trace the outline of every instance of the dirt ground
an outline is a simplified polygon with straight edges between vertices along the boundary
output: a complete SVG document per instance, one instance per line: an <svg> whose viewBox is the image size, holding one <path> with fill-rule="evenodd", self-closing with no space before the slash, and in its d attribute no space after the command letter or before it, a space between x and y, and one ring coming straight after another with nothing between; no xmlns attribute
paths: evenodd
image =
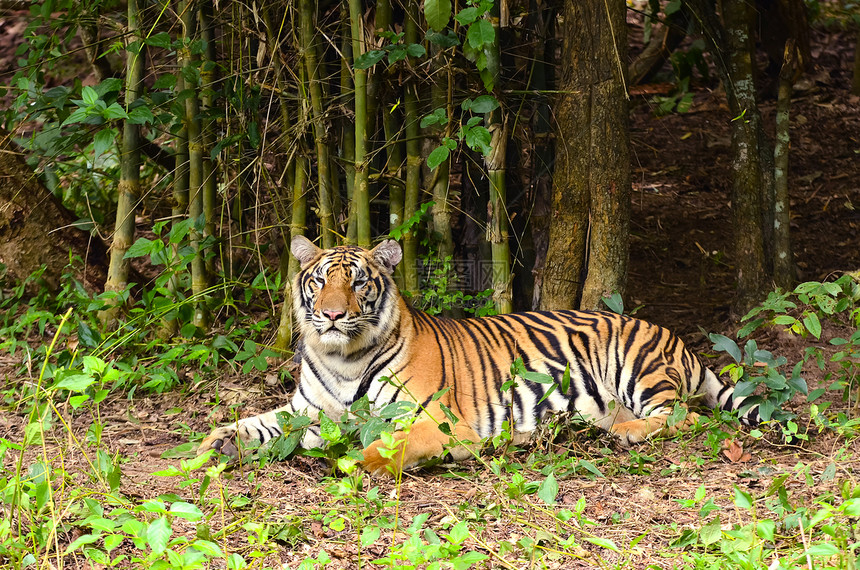
<svg viewBox="0 0 860 570"><path fill-rule="evenodd" d="M690 113L656 118L646 96L634 100L632 118L634 197L628 308L642 306L636 315L672 328L699 351L708 347L698 328L730 334L739 326L728 312L734 286L731 256L729 138L729 114L721 93L698 87ZM745 521L746 514L732 507L732 489L736 485L760 496L779 474L791 474L786 484L798 504L834 489L841 479L856 480L860 467L856 449L839 455L842 443L826 433L804 448L788 446L768 440L756 441L741 433L735 437L749 455L736 462L710 448L703 436L647 444L631 454L598 434L540 446L548 453L560 452L559 444L597 465L606 476L599 479L581 471L560 477L559 508L573 509L579 498L586 498L585 516L599 524L591 532L626 545L644 532L645 536L631 552L627 568L670 567L680 554L668 546L681 529L699 525L696 509L681 508L677 500L690 499L701 484L722 508L724 526ZM800 85L792 104L791 196L793 243L801 280L823 280L860 267L860 99L849 94L853 33L814 32L814 70ZM175 479L151 475L179 461L161 454L230 417L229 405L247 402L239 411L246 416L278 405L288 397L286 388L266 386L260 377L232 374L180 394L110 399L101 406L108 447L124 456L122 492L129 497L150 498L163 493L183 493ZM298 525L300 538L271 554L266 564L278 561L290 567L324 547L334 561L327 568L355 568L355 537L333 531L310 515L329 509L346 510L320 483L329 471L320 460L300 457L266 467L265 472L235 470L223 479L229 495L249 498L251 503L224 514ZM483 517L486 530L481 538L491 550L502 541L517 542L543 515L533 495L512 500L485 466L470 461L459 467L442 466L407 474L400 490L389 480L376 480L384 497L400 496L400 515L407 523L415 513L431 512L430 522L448 517ZM612 553L585 543L579 560L545 558L548 567L587 568L598 566L598 554L606 564L625 562ZM786 354L792 363L803 353L803 341L773 332L765 336L766 349ZM0 437L16 440L23 431L24 417L0 415ZM71 427L78 438L85 434L91 419L82 414ZM390 533L363 556L381 556L392 539ZM774 101L762 104L766 124L772 125ZM821 380L820 373L811 368L805 372L811 384ZM216 388L222 405L213 412L210 403ZM14 370L19 363L4 359L4 370ZM68 457L70 471L83 458ZM524 461L534 447L515 456Z"/></svg>

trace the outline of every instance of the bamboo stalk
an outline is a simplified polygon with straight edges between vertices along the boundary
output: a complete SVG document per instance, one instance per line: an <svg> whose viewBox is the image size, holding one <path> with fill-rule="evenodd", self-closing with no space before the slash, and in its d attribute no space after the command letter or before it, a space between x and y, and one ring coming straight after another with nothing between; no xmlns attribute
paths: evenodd
<svg viewBox="0 0 860 570"><path fill-rule="evenodd" d="M501 109L497 109L484 117L488 128L492 134L492 151L485 159L490 185L487 227L487 241L491 244L493 297L498 313L512 313L512 282L509 243L509 223L506 202L506 152L507 134ZM490 17L495 34L493 43L485 49L487 68L493 79L494 90L498 92L501 64L500 45L499 2L493 4Z"/></svg>
<svg viewBox="0 0 860 570"><path fill-rule="evenodd" d="M120 163L121 163L121 174L118 186L118 198L115 228L111 248L109 268L104 290L119 293L128 288L129 261L125 259L125 255L134 240L135 228L135 208L140 192L140 128L127 119L123 127ZM138 53L127 52L127 68L125 102L127 111L142 95L145 54L143 44L138 44L142 47ZM128 15L128 29L130 42L137 40L140 27L140 8L138 0L129 0L127 5ZM109 307L98 315L104 326L111 327L115 325L121 297L117 297L108 301Z"/></svg>
<svg viewBox="0 0 860 570"><path fill-rule="evenodd" d="M201 38L205 44L204 56L200 71L200 109L204 118L201 123L203 185L202 196L204 219L205 219L203 237L215 236L215 213L217 205L217 176L210 153L215 144L214 121L211 117L215 102L215 84L217 80L217 45L214 38L212 0L199 0L199 17ZM205 254L207 278L215 274L215 256Z"/></svg>
<svg viewBox="0 0 860 570"><path fill-rule="evenodd" d="M354 190L356 177L355 160L355 150L356 140L355 121L353 115L342 122L342 156L345 172L346 193L348 204L348 213L346 237L346 244L357 244L357 216L355 212ZM351 25L348 5L345 2L342 6L342 34L343 40L341 46L342 53L341 62L340 94L345 106L348 106L354 115L354 96L347 96L354 93L354 88L352 68L353 60L353 49L351 33Z"/></svg>
<svg viewBox="0 0 860 570"><path fill-rule="evenodd" d="M176 145L174 157L175 161L173 185L172 226L178 225L187 214L189 197L188 139L186 127L184 123L175 138ZM163 320L158 335L163 340L169 339L176 335L178 328L178 322L175 315L167 314ZM179 277L176 268L172 268L173 273L167 283L167 288L171 296L175 299L179 296ZM185 89L185 83L181 72L177 72L174 93L177 97ZM179 244L171 242L171 258L173 263L179 263Z"/></svg>
<svg viewBox="0 0 860 570"><path fill-rule="evenodd" d="M420 190L422 161L419 131L418 94L413 75L404 87L404 115L406 143L406 182L404 196L404 219L410 218L418 208ZM414 227L410 227L403 233L403 260L400 265L403 269L403 289L410 294L417 294L419 286L417 268L417 248L418 242ZM419 20L418 3L410 0L405 20L405 42L417 44L419 36Z"/></svg>
<svg viewBox="0 0 860 570"><path fill-rule="evenodd" d="M198 93L198 86L194 81L187 79L194 74L186 74L186 86L193 91L185 100L185 123L188 135L189 173L189 207L188 216L193 222L189 233L190 244L195 252L191 262L191 288L196 300L192 323L200 329L208 329L209 317L204 297L208 282L204 258L204 253L201 249L203 224L205 223L203 193L204 195L203 138L201 127L200 108ZM183 49L183 62L185 66L196 64L196 57L190 49L190 42L197 32L197 20L192 1L182 0L179 5L182 18L183 34L186 41Z"/></svg>
<svg viewBox="0 0 860 570"><path fill-rule="evenodd" d="M453 257L453 236L451 226L451 209L448 196L450 180L450 157L444 160L433 172L430 185L434 203L432 210L433 229L437 236L438 259L443 260ZM451 66L450 61L441 66L438 61L445 57L442 50L434 44L432 47L435 72L436 77L444 77L444 83L434 82L431 87L431 97L433 108L443 108L447 110L448 123L445 127L445 134L449 133L453 106L452 95L453 84ZM434 129L437 135L442 133L438 129ZM438 144L440 140L433 138L434 142Z"/></svg>
<svg viewBox="0 0 860 570"><path fill-rule="evenodd" d="M317 159L318 189L318 200L320 223L321 244L323 248L332 248L336 242L336 235L334 229L334 219L332 211L331 176L329 153L326 137L322 90L319 74L317 49L314 39L314 25L315 3L310 0L299 0L301 31L301 41L308 78L308 87L311 99L312 120Z"/></svg>
<svg viewBox="0 0 860 570"><path fill-rule="evenodd" d="M356 239L359 246L369 247L371 238L368 163L366 159L368 118L367 111L367 69L355 69L354 70L355 138L355 180L352 199L356 218ZM350 14L353 56L355 60L365 53L365 46L361 0L348 0Z"/></svg>
<svg viewBox="0 0 860 570"><path fill-rule="evenodd" d="M307 174L310 162L303 156L297 156L295 160L295 173L294 184L292 188L292 213L290 227L290 242L297 236L305 234L307 205L306 201L307 183ZM292 336L292 314L291 289L293 280L300 269L298 260L294 257L290 256L284 289L284 302L282 308L279 326L274 344L274 349L283 352L289 348Z"/></svg>

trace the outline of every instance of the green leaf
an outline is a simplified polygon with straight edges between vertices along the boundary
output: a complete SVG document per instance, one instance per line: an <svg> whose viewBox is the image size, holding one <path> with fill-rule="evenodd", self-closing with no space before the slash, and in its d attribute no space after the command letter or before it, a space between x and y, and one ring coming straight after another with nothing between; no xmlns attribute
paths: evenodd
<svg viewBox="0 0 860 570"><path fill-rule="evenodd" d="M63 122L60 126L66 126L66 125L80 122L86 120L90 113L88 108L81 107L77 109L68 116Z"/></svg>
<svg viewBox="0 0 860 570"><path fill-rule="evenodd" d="M465 8L458 13L455 18L461 25L466 26L474 22L481 14L477 7L472 6Z"/></svg>
<svg viewBox="0 0 860 570"><path fill-rule="evenodd" d="M132 124L145 124L154 122L154 116L148 107L141 105L129 111L127 120Z"/></svg>
<svg viewBox="0 0 860 570"><path fill-rule="evenodd" d="M471 149L482 152L483 156L488 156L492 151L491 143L492 141L492 135L486 127L480 126L476 126L466 131L465 142Z"/></svg>
<svg viewBox="0 0 860 570"><path fill-rule="evenodd" d="M731 355L736 362L740 363L742 359L741 351L737 344L732 340L724 335L716 333L710 333L709 338L714 345L715 350L726 352Z"/></svg>
<svg viewBox="0 0 860 570"><path fill-rule="evenodd" d="M339 440L341 436L341 429L336 423L323 414L320 414L320 436L323 440L331 443Z"/></svg>
<svg viewBox="0 0 860 570"><path fill-rule="evenodd" d="M192 545L193 548L213 558L223 558L224 554L219 545L208 540L200 539L196 539Z"/></svg>
<svg viewBox="0 0 860 570"><path fill-rule="evenodd" d="M172 74L164 74L155 81L153 85L153 89L159 90L160 89L173 89L176 84L176 75Z"/></svg>
<svg viewBox="0 0 860 570"><path fill-rule="evenodd" d="M104 98L107 93L114 92L119 92L123 86L122 80L118 78L106 78L97 85L94 88L100 98Z"/></svg>
<svg viewBox="0 0 860 570"><path fill-rule="evenodd" d="M171 44L171 39L170 35L166 32L161 32L152 35L144 40L146 44L160 48L169 49Z"/></svg>
<svg viewBox="0 0 860 570"><path fill-rule="evenodd" d="M180 517L190 521L196 521L201 519L204 515L198 507L190 503L179 501L172 503L169 513L174 516Z"/></svg>
<svg viewBox="0 0 860 570"><path fill-rule="evenodd" d="M827 542L824 542L813 545L805 553L812 556L835 556L839 554L839 550L836 546L831 543Z"/></svg>
<svg viewBox="0 0 860 570"><path fill-rule="evenodd" d="M450 150L445 146L440 146L433 150L430 154L427 159L427 164L429 169L433 170L449 158Z"/></svg>
<svg viewBox="0 0 860 570"><path fill-rule="evenodd" d="M621 296L618 292L614 292L609 296L602 296L601 299L606 306L613 312L617 314L623 314L623 300Z"/></svg>
<svg viewBox="0 0 860 570"><path fill-rule="evenodd" d="M492 45L495 39L495 31L492 25L488 20L480 19L469 26L466 36L467 41L472 48L479 49L487 45Z"/></svg>
<svg viewBox="0 0 860 570"><path fill-rule="evenodd" d="M719 516L717 516L701 528L699 539L704 546L708 546L717 542L721 539L722 535Z"/></svg>
<svg viewBox="0 0 860 570"><path fill-rule="evenodd" d="M764 519L766 520L761 520L756 523L756 530L759 536L763 539L769 542L775 542L775 522L770 519Z"/></svg>
<svg viewBox="0 0 860 570"><path fill-rule="evenodd" d="M450 0L425 0L424 7L425 18L429 27L438 32L443 30L447 25L451 17L452 7Z"/></svg>
<svg viewBox="0 0 860 570"><path fill-rule="evenodd" d="M414 402L404 401L397 401L385 406L379 413L379 417L383 419L393 419L404 415L411 412L415 409L416 405Z"/></svg>
<svg viewBox="0 0 860 570"><path fill-rule="evenodd" d="M95 134L93 143L94 153L96 158L103 154L106 150L112 146L117 134L115 129L109 128L101 130Z"/></svg>
<svg viewBox="0 0 860 570"><path fill-rule="evenodd" d="M460 45L459 39L451 29L445 31L445 33L433 32L427 32L426 38L429 42L444 49Z"/></svg>
<svg viewBox="0 0 860 570"><path fill-rule="evenodd" d="M92 106L99 100L99 96L95 89L89 86L85 86L82 90L82 99L87 105Z"/></svg>
<svg viewBox="0 0 860 570"><path fill-rule="evenodd" d="M378 526L366 526L362 531L360 539L361 544L364 548L373 545L380 536L380 530Z"/></svg>
<svg viewBox="0 0 860 570"><path fill-rule="evenodd" d="M95 379L90 375L78 370L61 369L56 372L55 379L54 389L65 389L74 392L82 392L88 387L94 383Z"/></svg>
<svg viewBox="0 0 860 570"><path fill-rule="evenodd" d="M578 460L578 466L585 468L587 470L596 476L600 478L604 478L605 477L601 471L589 461L582 459Z"/></svg>
<svg viewBox="0 0 860 570"><path fill-rule="evenodd" d="M816 339L820 339L821 331L821 325L818 316L814 313L807 313L803 318L803 322L806 328Z"/></svg>
<svg viewBox="0 0 860 570"><path fill-rule="evenodd" d="M155 241L142 237L136 240L129 248L124 255L123 259L135 258L145 256L151 254L157 246L154 245Z"/></svg>
<svg viewBox="0 0 860 570"><path fill-rule="evenodd" d="M559 485L554 475L551 471L548 476L541 484L537 492L538 497L548 505L552 505L556 503L556 498L559 491Z"/></svg>
<svg viewBox="0 0 860 570"><path fill-rule="evenodd" d="M608 549L613 551L619 553L621 552L619 548L612 540L596 537L584 537L585 540L600 547Z"/></svg>
<svg viewBox="0 0 860 570"><path fill-rule="evenodd" d="M146 538L148 543L154 554L159 555L163 553L167 546L169 538L172 534L172 529L166 517L162 516L152 522L148 527L146 533Z"/></svg>
<svg viewBox="0 0 860 570"><path fill-rule="evenodd" d="M763 421L769 421L771 418L776 408L774 402L768 399L761 402L758 409L759 415Z"/></svg>
<svg viewBox="0 0 860 570"><path fill-rule="evenodd" d="M129 117L123 107L115 102L110 105L102 112L102 116L107 120L112 120L125 119Z"/></svg>
<svg viewBox="0 0 860 570"><path fill-rule="evenodd" d="M357 57L354 64L354 69L367 69L373 66L384 58L387 53L383 50L371 50Z"/></svg>
<svg viewBox="0 0 860 570"><path fill-rule="evenodd" d="M406 51L409 56L414 57L422 57L426 54L426 50L424 46L420 44L410 44L406 46Z"/></svg>
<svg viewBox="0 0 860 570"><path fill-rule="evenodd" d="M752 498L750 494L742 490L736 486L734 486L734 504L740 508L748 510L752 508Z"/></svg>
<svg viewBox="0 0 860 570"><path fill-rule="evenodd" d="M99 532L92 534L85 534L80 536L71 543L64 551L64 556L74 551L83 545L90 544L99 540L101 534Z"/></svg>

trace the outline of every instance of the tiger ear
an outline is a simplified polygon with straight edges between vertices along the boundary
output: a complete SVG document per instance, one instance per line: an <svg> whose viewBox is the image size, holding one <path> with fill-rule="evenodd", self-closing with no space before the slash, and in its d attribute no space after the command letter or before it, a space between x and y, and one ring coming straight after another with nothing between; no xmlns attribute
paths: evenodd
<svg viewBox="0 0 860 570"><path fill-rule="evenodd" d="M292 239L291 246L291 251L294 257L299 261L302 268L306 267L310 263L316 259L323 251L312 243L309 239L301 235L297 235Z"/></svg>
<svg viewBox="0 0 860 570"><path fill-rule="evenodd" d="M377 263L389 274L393 273L396 266L402 259L402 250L399 244L393 240L386 240L381 243L370 252L375 262Z"/></svg>

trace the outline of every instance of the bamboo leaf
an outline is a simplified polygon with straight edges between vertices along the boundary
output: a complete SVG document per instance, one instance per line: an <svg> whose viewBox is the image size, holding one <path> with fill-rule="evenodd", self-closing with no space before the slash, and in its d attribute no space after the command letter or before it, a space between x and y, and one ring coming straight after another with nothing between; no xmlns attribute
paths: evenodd
<svg viewBox="0 0 860 570"><path fill-rule="evenodd" d="M450 0L426 0L424 6L425 16L428 26L435 31L442 31L447 25L451 17L452 8Z"/></svg>

